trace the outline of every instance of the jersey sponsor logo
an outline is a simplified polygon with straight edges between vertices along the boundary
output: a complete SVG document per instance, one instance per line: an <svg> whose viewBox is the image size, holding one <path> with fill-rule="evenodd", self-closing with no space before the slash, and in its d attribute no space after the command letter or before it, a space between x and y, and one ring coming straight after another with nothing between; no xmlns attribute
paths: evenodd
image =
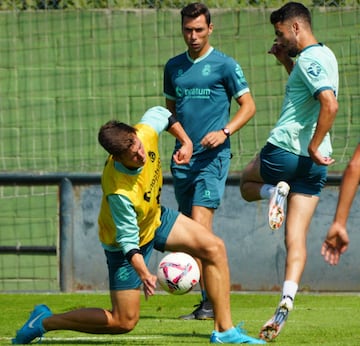
<svg viewBox="0 0 360 346"><path fill-rule="evenodd" d="M179 87L177 87L176 90L176 94L178 98L186 97L191 98L202 98L206 99L210 98L211 93L211 89L207 88L187 88L183 89Z"/></svg>
<svg viewBox="0 0 360 346"><path fill-rule="evenodd" d="M307 73L312 77L318 77L321 71L321 66L317 63L314 62L310 64L310 65L307 69Z"/></svg>
<svg viewBox="0 0 360 346"><path fill-rule="evenodd" d="M155 165L151 181L150 182L149 190L144 193L143 197L144 201L149 202L151 201L151 198L152 192L157 185L161 175L161 163L160 158L156 159L156 155L155 152L149 151L148 153L149 159L150 157L151 162L155 162L156 160L157 159L157 163Z"/></svg>

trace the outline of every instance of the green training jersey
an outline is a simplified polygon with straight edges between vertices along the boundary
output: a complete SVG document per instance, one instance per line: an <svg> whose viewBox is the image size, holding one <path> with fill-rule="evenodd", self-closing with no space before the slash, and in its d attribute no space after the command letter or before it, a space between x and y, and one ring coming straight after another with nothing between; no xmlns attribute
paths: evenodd
<svg viewBox="0 0 360 346"><path fill-rule="evenodd" d="M250 91L241 67L234 59L211 47L205 55L195 60L191 59L187 51L169 60L165 66L164 75L164 93L165 97L176 102L176 116L191 139L194 147L194 156L207 150L200 145L201 139L208 133L212 131L217 131L223 128L229 120L230 112L230 106L232 97L237 98ZM218 150L229 149L231 141L227 140ZM177 140L176 145L176 149L180 148L180 144Z"/></svg>
<svg viewBox="0 0 360 346"><path fill-rule="evenodd" d="M320 103L316 96L324 90L332 90L337 98L339 81L338 72L338 64L335 56L329 48L322 44L317 44L306 47L300 54L293 69L290 74L286 87L286 92L279 120L278 120L267 141L273 144L295 154L303 156L309 156L308 151L308 146L315 131L320 109ZM329 132L318 149L324 157L329 157L332 153L332 149Z"/></svg>

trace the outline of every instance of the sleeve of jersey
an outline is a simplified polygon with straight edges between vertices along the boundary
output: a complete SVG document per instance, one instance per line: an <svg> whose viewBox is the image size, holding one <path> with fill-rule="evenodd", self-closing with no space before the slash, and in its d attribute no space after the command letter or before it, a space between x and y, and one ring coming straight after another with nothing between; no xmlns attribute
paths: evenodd
<svg viewBox="0 0 360 346"><path fill-rule="evenodd" d="M125 256L131 249L139 249L139 228L137 224L137 220L135 211L132 204L129 199L121 195L114 195L116 194L107 196L112 216L116 227L116 240L119 245L119 247Z"/></svg>
<svg viewBox="0 0 360 346"><path fill-rule="evenodd" d="M170 69L169 64L166 64L164 71L163 80L163 93L165 97L171 100L175 101L176 99L176 93L173 86L172 81L171 73Z"/></svg>
<svg viewBox="0 0 360 346"><path fill-rule="evenodd" d="M140 122L140 123L149 125L150 126L159 134L167 128L169 124L169 117L171 116L171 112L165 108L161 106L156 106L147 110L143 116Z"/></svg>
<svg viewBox="0 0 360 346"><path fill-rule="evenodd" d="M225 76L226 86L230 92L230 96L237 98L250 91L248 84L242 69L240 65L233 59L229 58L227 62L225 72L224 70Z"/></svg>
<svg viewBox="0 0 360 346"><path fill-rule="evenodd" d="M307 86L312 95L315 97L322 91L327 90L333 90L331 82L329 78L327 70L320 64L322 63L318 61L309 57L302 57L302 59L299 59L297 63L299 68L301 72L301 77L303 81Z"/></svg>

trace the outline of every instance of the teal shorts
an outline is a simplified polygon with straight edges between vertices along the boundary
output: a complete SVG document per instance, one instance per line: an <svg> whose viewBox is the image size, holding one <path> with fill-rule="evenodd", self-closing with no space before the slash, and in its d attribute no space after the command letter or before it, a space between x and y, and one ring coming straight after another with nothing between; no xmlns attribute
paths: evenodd
<svg viewBox="0 0 360 346"><path fill-rule="evenodd" d="M110 290L121 290L136 289L140 287L142 283L137 273L121 251L111 251L105 250L105 254L107 259L107 263L109 276L109 286ZM164 207L161 207L161 224L156 231L154 239L150 242L140 248L142 255L147 266L150 260L151 255L154 248L159 251L164 252L167 239L176 220L180 212Z"/></svg>
<svg viewBox="0 0 360 346"><path fill-rule="evenodd" d="M225 190L225 186L230 166L230 155L218 155L215 157L211 157L199 160L195 159L190 165L178 165L172 164L171 169L176 199L179 207L179 211L191 218L192 206L200 206L216 210L219 206Z"/></svg>
<svg viewBox="0 0 360 346"><path fill-rule="evenodd" d="M310 157L297 155L276 146L268 142L261 151L260 156L260 173L265 183L275 185L280 181L286 181L290 187L290 192L302 193L308 195L319 196L322 189L326 183L327 171L327 167L318 165L315 164Z"/></svg>

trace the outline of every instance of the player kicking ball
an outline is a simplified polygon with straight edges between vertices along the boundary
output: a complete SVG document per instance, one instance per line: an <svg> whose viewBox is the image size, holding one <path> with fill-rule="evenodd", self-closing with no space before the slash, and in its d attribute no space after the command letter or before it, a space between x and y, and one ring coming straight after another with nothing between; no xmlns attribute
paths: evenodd
<svg viewBox="0 0 360 346"><path fill-rule="evenodd" d="M155 294L157 277L149 271L148 266L153 250L175 252L184 252L201 260L207 291L215 311L213 331L210 336L210 343L251 344L265 344L263 340L250 337L239 327L235 327L231 318L230 295L230 277L226 249L223 240L192 219L160 204L160 194L163 180L158 145L160 132L166 130L177 138L181 144L180 148L174 153L173 157L177 164L187 164L192 156L192 143L180 124L166 108L154 107L145 112L139 124L132 126L113 120L103 125L98 134L99 143L109 154L103 172L101 182L103 193L99 216L99 238L106 255L109 277L110 295L112 306L110 310L99 308L82 308L54 315L46 305L36 306L29 319L12 340L13 344L26 344L48 332L56 330L69 330L94 334L125 334L134 329L140 317L140 295L142 286L146 298Z"/></svg>

